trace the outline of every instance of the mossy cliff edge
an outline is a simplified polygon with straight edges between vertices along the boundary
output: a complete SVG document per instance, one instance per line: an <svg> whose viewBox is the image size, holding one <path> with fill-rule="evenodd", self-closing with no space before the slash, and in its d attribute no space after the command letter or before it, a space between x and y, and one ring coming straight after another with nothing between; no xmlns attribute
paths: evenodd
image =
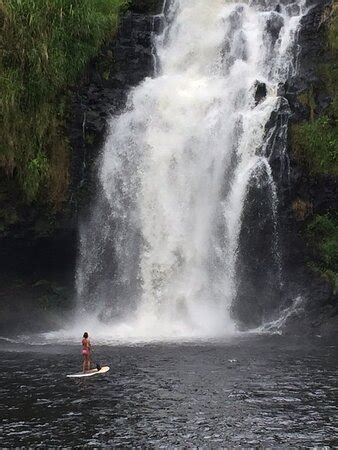
<svg viewBox="0 0 338 450"><path fill-rule="evenodd" d="M54 213L60 210L67 198L69 179L69 165L71 157L71 150L65 127L68 111L70 89L78 80L89 60L97 54L103 42L112 38L116 33L119 15L127 6L126 0L83 0L79 1L57 0L0 0L1 45L0 62L1 113L0 118L1 133L0 150L0 193L1 197L0 224L0 233L5 235L12 230L14 225L29 221L28 215L36 208L50 211L50 223ZM42 231L40 224L35 222L37 235Z"/></svg>
<svg viewBox="0 0 338 450"><path fill-rule="evenodd" d="M307 120L292 125L290 133L292 157L299 162L313 180L324 178L330 179L332 186L336 183L338 175L338 99L337 95L338 85L338 5L329 5L322 11L322 18L319 27L323 27L323 32L326 37L326 48L324 47L323 57L316 66L316 74L318 78L309 83L308 88L297 97L306 112ZM313 203L300 199L294 203L295 213L299 215L299 205L306 205L306 210L303 214L305 219L307 215L306 232L309 244L313 249L312 267L330 278L336 289L338 281L338 219L335 201L329 202L323 207L313 209Z"/></svg>

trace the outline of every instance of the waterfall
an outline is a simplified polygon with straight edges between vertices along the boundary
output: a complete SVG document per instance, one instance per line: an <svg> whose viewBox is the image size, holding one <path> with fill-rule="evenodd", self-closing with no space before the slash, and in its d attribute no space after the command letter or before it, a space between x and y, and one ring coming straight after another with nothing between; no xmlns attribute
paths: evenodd
<svg viewBox="0 0 338 450"><path fill-rule="evenodd" d="M270 193L272 215L276 216L276 189L269 164L269 154L266 150L267 125L272 113L279 109L278 85L286 80L295 69L296 36L305 5L298 1L256 0L245 2L218 0L173 0L166 4L163 30L154 40L155 75L146 79L130 92L125 110L112 118L98 173L98 193L91 217L81 228L81 252L78 263L77 282L79 309L83 315L103 322L113 337L168 338L206 336L233 333L236 327L230 312L236 293L236 266L242 215L249 183L263 171L271 184ZM264 95L258 98L257 84L265 87Z"/></svg>

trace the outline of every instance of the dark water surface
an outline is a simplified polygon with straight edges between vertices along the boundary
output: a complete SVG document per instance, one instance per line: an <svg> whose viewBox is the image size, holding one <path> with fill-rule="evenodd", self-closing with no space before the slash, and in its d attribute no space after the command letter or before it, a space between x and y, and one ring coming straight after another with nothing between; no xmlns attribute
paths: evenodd
<svg viewBox="0 0 338 450"><path fill-rule="evenodd" d="M338 348L333 342L327 343L320 339L305 343L278 336L250 336L229 342L135 346L96 346L96 358L112 367L107 375L79 380L65 378L65 374L78 371L80 363L79 348L74 346L21 346L7 344L2 340L1 367L0 446L61 446L174 447L266 446L337 445L338 390L337 375Z"/></svg>

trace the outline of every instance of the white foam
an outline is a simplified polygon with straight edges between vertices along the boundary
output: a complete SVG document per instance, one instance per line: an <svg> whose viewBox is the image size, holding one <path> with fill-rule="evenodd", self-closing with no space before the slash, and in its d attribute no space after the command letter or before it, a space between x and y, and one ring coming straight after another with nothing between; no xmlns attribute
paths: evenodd
<svg viewBox="0 0 338 450"><path fill-rule="evenodd" d="M125 341L182 339L226 335L236 332L236 327L229 310L236 295L236 260L242 212L248 185L253 173L264 157L257 154L263 143L265 126L271 114L278 106L277 87L294 68L293 51L300 16L290 17L284 8L279 17L285 23L276 42L267 35L266 26L271 14L244 3L220 0L174 0L168 15L168 26L156 40L157 75L144 81L130 93L127 111L112 119L99 174L102 195L96 206L94 219L83 228L77 279L80 309L87 309L93 323L79 315L69 337L91 326L102 337ZM253 86L256 80L264 81L268 89L267 98L254 109ZM110 265L108 253L115 262Z"/></svg>

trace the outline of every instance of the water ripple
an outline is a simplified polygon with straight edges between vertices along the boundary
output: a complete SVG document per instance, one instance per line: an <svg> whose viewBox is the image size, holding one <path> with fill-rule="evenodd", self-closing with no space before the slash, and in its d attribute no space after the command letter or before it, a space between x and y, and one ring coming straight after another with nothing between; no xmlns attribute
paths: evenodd
<svg viewBox="0 0 338 450"><path fill-rule="evenodd" d="M1 353L1 406L0 443L1 447L77 446L100 447L104 446L165 448L170 447L270 446L334 446L338 444L337 414L338 407L337 363L338 349L334 346L327 346L322 340L303 344L281 337L248 337L239 341L198 345L156 345L132 347L96 347L97 357L111 365L111 370L106 376L88 380L67 380L64 374L74 372L81 363L77 347L43 346L31 352L17 352L14 344L8 344ZM228 363L236 358L236 364Z"/></svg>

